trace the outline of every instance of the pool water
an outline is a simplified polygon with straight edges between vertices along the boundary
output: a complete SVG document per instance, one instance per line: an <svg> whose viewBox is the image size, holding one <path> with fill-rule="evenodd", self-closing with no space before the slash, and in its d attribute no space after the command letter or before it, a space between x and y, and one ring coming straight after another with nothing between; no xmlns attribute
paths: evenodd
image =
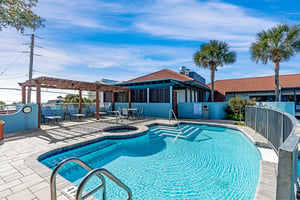
<svg viewBox="0 0 300 200"><path fill-rule="evenodd" d="M154 199L158 200L175 199L253 199L254 197L259 177L259 163L261 156L256 147L239 131L230 129L200 125L194 125L190 124L189 126L195 128L193 134L186 138L179 138L173 142L174 137L161 134L164 132L169 133L170 131L163 129L159 129L159 126L152 126L146 135L132 139L103 141L68 151L48 157L40 161L47 166L52 169L62 160L75 155L95 168L103 167L110 171L132 189L134 199ZM78 186L82 177L87 171L73 164L68 164L60 170L60 174L67 179ZM107 179L108 184L107 189L107 199L125 199L127 194ZM89 191L99 183L98 178L92 178L93 182L88 184L85 190ZM101 196L100 193L95 193L96 198Z"/></svg>

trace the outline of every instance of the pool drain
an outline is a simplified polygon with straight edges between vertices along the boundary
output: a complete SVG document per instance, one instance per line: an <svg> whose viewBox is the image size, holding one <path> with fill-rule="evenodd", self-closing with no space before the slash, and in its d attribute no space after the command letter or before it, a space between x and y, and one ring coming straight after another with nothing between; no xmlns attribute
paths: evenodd
<svg viewBox="0 0 300 200"><path fill-rule="evenodd" d="M76 186L72 186L67 188L63 191L70 196L70 197L75 198L77 190L77 187Z"/></svg>

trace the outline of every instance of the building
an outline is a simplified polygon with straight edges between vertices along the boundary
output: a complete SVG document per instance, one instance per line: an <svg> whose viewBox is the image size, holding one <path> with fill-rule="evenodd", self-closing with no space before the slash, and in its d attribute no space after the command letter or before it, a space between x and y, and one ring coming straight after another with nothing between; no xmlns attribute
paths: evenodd
<svg viewBox="0 0 300 200"><path fill-rule="evenodd" d="M227 101L232 97L238 95L244 98L260 102L266 102L275 100L275 83L274 76L265 76L267 77L262 77L246 78L238 79L220 80L216 81L214 86L215 90L215 101L218 102ZM289 75L280 75L279 79L280 85L280 101L288 102L295 102L295 106L296 112L300 112L300 74L291 74ZM210 83L206 86L210 87Z"/></svg>
<svg viewBox="0 0 300 200"><path fill-rule="evenodd" d="M133 107L145 107L146 116L150 116L167 117L170 109L173 109L177 114L178 110L178 103L183 102L204 102L207 100L209 89L205 84L205 79L195 72L191 72L185 67L180 70L187 75L185 75L166 69L161 70L156 72L139 77L122 83L115 84L115 85L129 87L130 89L130 93L125 92L123 93L115 93L114 100L116 103L116 107L121 106L122 108L122 103L130 101ZM112 93L104 93L104 102L112 102Z"/></svg>

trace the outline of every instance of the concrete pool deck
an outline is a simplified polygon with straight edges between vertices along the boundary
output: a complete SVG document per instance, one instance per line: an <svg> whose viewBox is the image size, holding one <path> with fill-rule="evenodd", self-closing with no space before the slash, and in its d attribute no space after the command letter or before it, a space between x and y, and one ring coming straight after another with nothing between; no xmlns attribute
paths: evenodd
<svg viewBox="0 0 300 200"><path fill-rule="evenodd" d="M0 199L11 200L33 200L45 200L50 199L50 193L49 178L52 171L37 161L37 157L43 153L54 149L95 139L101 137L106 137L108 133L101 131L105 128L112 125L112 122L103 120L99 121L90 120L86 120L82 122L72 122L64 124L45 126L41 129L28 132L17 133L10 137L4 139L4 144L0 146ZM271 160L261 160L260 178L256 194L255 199L262 200L275 199L276 189L276 159L271 158ZM201 121L200 123L220 125L233 128L237 128L243 131L254 143L264 147L263 151L270 153L265 139L256 133L251 128L231 125L223 121L214 122L210 121ZM58 175L57 180L57 189L58 199L73 199L64 193L65 188L70 186L70 183ZM132 123L142 127L147 124L158 123L169 123L169 120L160 120L132 121L124 120L123 123L128 124ZM188 121L193 123L200 121ZM261 153L268 158L267 154Z"/></svg>

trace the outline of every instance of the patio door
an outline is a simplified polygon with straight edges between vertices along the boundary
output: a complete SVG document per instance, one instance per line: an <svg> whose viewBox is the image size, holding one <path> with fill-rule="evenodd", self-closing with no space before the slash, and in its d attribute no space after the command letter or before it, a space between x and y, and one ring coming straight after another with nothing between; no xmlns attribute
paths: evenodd
<svg viewBox="0 0 300 200"><path fill-rule="evenodd" d="M177 118L178 118L178 111L177 96L177 91L173 90L172 104L172 108Z"/></svg>

